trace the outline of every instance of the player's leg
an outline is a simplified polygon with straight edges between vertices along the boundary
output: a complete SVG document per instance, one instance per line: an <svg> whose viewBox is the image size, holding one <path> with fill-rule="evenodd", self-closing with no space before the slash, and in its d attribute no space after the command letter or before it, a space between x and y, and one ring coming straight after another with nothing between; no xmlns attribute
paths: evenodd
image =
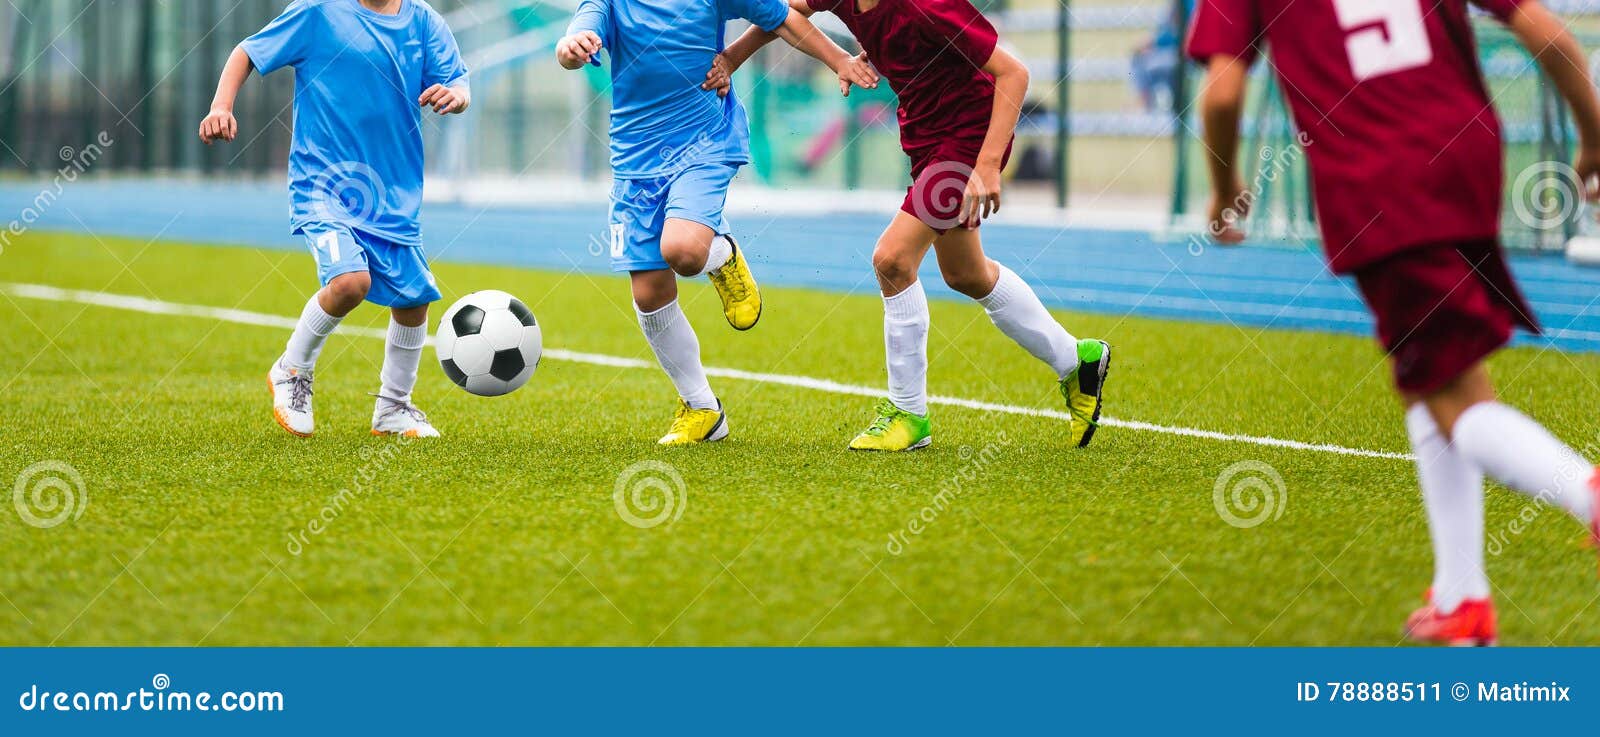
<svg viewBox="0 0 1600 737"><path fill-rule="evenodd" d="M1089 444L1097 427L1102 405L1103 388L1110 362L1110 348L1104 341L1095 339L1078 340L1052 317L1031 287L1007 267L989 259L983 251L979 231L957 228L940 235L934 244L937 260L946 283L953 289L979 302L998 329L1053 370L1072 417L1070 440L1080 448Z"/></svg>
<svg viewBox="0 0 1600 737"><path fill-rule="evenodd" d="M1415 459L1417 474L1427 515L1434 556L1434 573L1426 604L1408 618L1405 631L1408 637L1422 641L1461 644L1492 644L1496 637L1496 625L1484 559L1484 503L1483 472L1461 455L1440 430L1422 397L1410 394L1402 399L1406 406L1405 423Z"/></svg>
<svg viewBox="0 0 1600 737"><path fill-rule="evenodd" d="M1483 520L1481 479L1485 473L1531 496L1562 505L1581 519L1592 519L1591 466L1530 420L1497 402L1482 361L1509 341L1514 324L1534 325L1494 241L1408 249L1356 272L1357 281L1377 320L1378 336L1390 356L1396 385L1408 403L1407 428L1413 443L1436 555L1435 588L1428 603L1407 621L1407 636L1420 641L1483 644L1494 641L1495 621L1482 561Z"/></svg>
<svg viewBox="0 0 1600 737"><path fill-rule="evenodd" d="M1460 644L1492 644L1495 638L1495 617L1483 564L1483 514L1482 479L1485 474L1536 500L1561 507L1587 525L1599 541L1600 529L1595 523L1596 494L1593 466L1537 423L1511 407L1498 402L1486 368L1481 363L1424 396L1408 410L1407 422L1418 458L1419 477L1428 509L1436 562L1434 585L1427 605L1409 618L1406 633L1414 640Z"/></svg>
<svg viewBox="0 0 1600 737"><path fill-rule="evenodd" d="M679 406L670 430L659 442L668 446L723 439L729 431L720 403L712 391L702 365L698 338L679 305L677 278L666 259L662 246L666 223L666 199L670 180L620 181L613 195L611 218L612 241L611 262L613 270L629 272L633 302L642 333L679 395Z"/></svg>
<svg viewBox="0 0 1600 737"><path fill-rule="evenodd" d="M380 389L376 395L371 430L373 434L421 438L439 437L439 433L426 416L414 403L412 397L426 340L429 305L442 298L421 248L391 242L374 236L358 235L357 239L367 252L372 285L367 300L390 308L391 316L385 343L385 356L380 375Z"/></svg>
<svg viewBox="0 0 1600 737"><path fill-rule="evenodd" d="M327 339L347 315L366 298L371 285L365 254L347 230L331 229L306 230L304 236L318 263L319 279L324 285L305 305L282 355L273 363L268 375L268 385L273 395L273 418L283 429L296 436L309 437L314 431L312 388L314 368Z"/></svg>
<svg viewBox="0 0 1600 737"><path fill-rule="evenodd" d="M849 447L854 450L903 451L925 447L932 442L927 391L927 339L931 322L926 296L918 277L918 270L937 234L934 230L907 212L899 212L880 238L872 254L872 263L883 297L885 315L884 328L889 398L878 403L875 418L866 429L852 440Z"/></svg>
<svg viewBox="0 0 1600 737"><path fill-rule="evenodd" d="M1558 506L1580 521L1600 540L1600 525L1596 518L1600 500L1594 464L1550 433L1546 428L1512 407L1498 401L1485 367L1480 363L1424 400L1437 425L1451 441L1458 454L1504 485L1541 502Z"/></svg>
<svg viewBox="0 0 1600 737"><path fill-rule="evenodd" d="M677 275L688 277L707 276L722 301L725 317L736 330L748 330L758 322L762 311L762 303L760 291L744 255L730 232L724 213L727 191L738 168L721 164L708 164L689 169L672 180L666 193L665 218L661 242L662 256Z"/></svg>
<svg viewBox="0 0 1600 737"><path fill-rule="evenodd" d="M658 441L664 445L680 445L724 439L728 434L728 425L720 402L712 391L701 360L700 346L696 333L679 305L676 277L670 269L631 272L631 286L640 328L658 361L678 392L680 403L669 432Z"/></svg>

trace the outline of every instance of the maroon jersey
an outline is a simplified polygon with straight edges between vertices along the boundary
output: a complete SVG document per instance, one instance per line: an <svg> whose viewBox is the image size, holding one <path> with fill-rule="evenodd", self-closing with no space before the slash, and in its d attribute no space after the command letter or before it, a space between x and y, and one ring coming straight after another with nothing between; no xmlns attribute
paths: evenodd
<svg viewBox="0 0 1600 737"><path fill-rule="evenodd" d="M1188 40L1188 53L1203 64L1213 55L1231 55L1252 63L1262 43L1268 48L1298 128L1310 142L1306 150L1325 247L1332 269L1343 274L1419 245L1497 238L1503 178L1501 128L1481 75L1466 0L1200 0ZM1522 0L1471 0L1505 21Z"/></svg>
<svg viewBox="0 0 1600 737"><path fill-rule="evenodd" d="M814 10L832 12L842 20L867 52L869 59L899 97L898 115L902 146L914 159L919 153L951 139L983 141L991 119L995 89L992 76L982 71L998 44L998 35L992 24L967 0L883 0L869 11L859 12L856 0L807 0Z"/></svg>

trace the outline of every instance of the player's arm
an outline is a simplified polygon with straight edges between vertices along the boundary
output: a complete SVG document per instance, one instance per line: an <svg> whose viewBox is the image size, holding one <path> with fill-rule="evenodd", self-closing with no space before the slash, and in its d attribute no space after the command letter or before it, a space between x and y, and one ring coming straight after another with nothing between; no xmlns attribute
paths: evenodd
<svg viewBox="0 0 1600 737"><path fill-rule="evenodd" d="M596 56L604 45L600 36L593 31L585 30L564 37L558 43L556 49L558 63L567 70L577 70L590 63L596 63Z"/></svg>
<svg viewBox="0 0 1600 737"><path fill-rule="evenodd" d="M1571 109L1580 137L1580 149L1575 168L1586 189L1589 200L1600 200L1600 107L1581 46L1560 20L1537 0L1526 0L1513 11L1507 21L1509 28L1538 62Z"/></svg>
<svg viewBox="0 0 1600 737"><path fill-rule="evenodd" d="M599 65L598 54L605 45L599 31L606 25L608 6L600 0L582 0L568 28L567 35L557 42L556 55L558 63L567 70L577 70L588 64Z"/></svg>
<svg viewBox="0 0 1600 737"><path fill-rule="evenodd" d="M466 112L471 103L470 83L466 66L453 33L442 16L430 12L432 26L427 51L428 55L423 80L426 86L418 99L419 106L433 108L438 115L460 114Z"/></svg>
<svg viewBox="0 0 1600 737"><path fill-rule="evenodd" d="M721 53L718 57L718 64L724 73L723 78L737 70L759 50L780 37L774 32L768 32L757 26L752 26ZM792 13L798 13L808 20L815 12L808 0L788 0ZM719 71L716 66L708 75L707 84L701 88L710 90L713 86L711 74Z"/></svg>
<svg viewBox="0 0 1600 737"><path fill-rule="evenodd" d="M1217 53L1209 57L1207 78L1200 101L1205 143L1209 153L1208 166L1214 194L1209 213L1211 234L1219 243L1236 244L1243 240L1244 234L1237 224L1247 213L1250 204L1237 169L1240 122L1248 83L1249 63L1241 58Z"/></svg>
<svg viewBox="0 0 1600 737"><path fill-rule="evenodd" d="M808 20L813 11L806 0L790 0L788 15L780 26L769 32L755 25L715 58L701 89L717 89L720 94L726 95L731 74L739 68L758 50L774 39L781 38L790 45L823 63L837 75L842 95L848 96L852 85L868 89L876 88L880 77L869 63L865 53L853 57Z"/></svg>
<svg viewBox="0 0 1600 737"><path fill-rule="evenodd" d="M444 115L465 113L470 106L471 102L471 95L470 86L463 80L448 85L442 84L435 84L425 90L419 98L419 106L427 107L431 106L437 114Z"/></svg>
<svg viewBox="0 0 1600 737"><path fill-rule="evenodd" d="M1026 66L1012 54L997 46L982 69L994 78L995 92L989 126L964 195L960 221L968 227L976 228L981 221L1000 211L1002 182L1001 173L1005 152L1013 140L1030 80Z"/></svg>
<svg viewBox="0 0 1600 737"><path fill-rule="evenodd" d="M230 55L221 74L215 94L208 113L201 122L199 129L200 140L208 145L216 141L233 141L237 134L237 122L233 114L234 105L239 92L254 69L254 64L242 46L234 49Z"/></svg>

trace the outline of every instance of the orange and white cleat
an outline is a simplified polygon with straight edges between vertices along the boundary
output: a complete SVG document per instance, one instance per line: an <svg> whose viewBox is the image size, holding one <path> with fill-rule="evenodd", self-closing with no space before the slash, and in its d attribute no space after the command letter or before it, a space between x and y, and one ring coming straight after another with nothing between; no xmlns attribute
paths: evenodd
<svg viewBox="0 0 1600 737"><path fill-rule="evenodd" d="M1408 618L1405 628L1405 638L1416 643L1449 645L1455 647L1491 647L1497 645L1497 622L1493 602L1489 598L1464 600L1450 613L1442 613L1432 604L1430 591L1428 604L1415 612Z"/></svg>
<svg viewBox="0 0 1600 737"><path fill-rule="evenodd" d="M273 415L276 422L286 431L298 437L310 437L314 430L312 407L312 372L308 370L298 370L283 365L280 359L270 370L267 379L268 387L273 396Z"/></svg>
<svg viewBox="0 0 1600 737"><path fill-rule="evenodd" d="M373 395L377 399L372 422L372 434L382 436L397 436L411 439L440 437L438 430L433 427L424 413L408 401L403 401L380 395Z"/></svg>

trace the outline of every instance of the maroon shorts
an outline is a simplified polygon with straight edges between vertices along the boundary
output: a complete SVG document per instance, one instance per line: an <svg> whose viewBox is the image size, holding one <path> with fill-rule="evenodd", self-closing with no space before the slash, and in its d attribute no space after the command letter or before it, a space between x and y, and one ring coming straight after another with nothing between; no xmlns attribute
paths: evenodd
<svg viewBox="0 0 1600 737"><path fill-rule="evenodd" d="M1508 342L1517 325L1537 334L1540 329L1509 271L1497 239L1418 247L1403 251L1357 270L1354 274L1367 303L1376 318L1378 339L1391 358L1396 385L1406 393L1429 394L1443 387Z"/></svg>
<svg viewBox="0 0 1600 737"><path fill-rule="evenodd" d="M922 151L907 152L912 161L911 175L914 180L900 209L942 234L959 225L960 209L982 145L981 141L952 140ZM1009 143L1001 164L1002 171L1009 161L1012 150Z"/></svg>

